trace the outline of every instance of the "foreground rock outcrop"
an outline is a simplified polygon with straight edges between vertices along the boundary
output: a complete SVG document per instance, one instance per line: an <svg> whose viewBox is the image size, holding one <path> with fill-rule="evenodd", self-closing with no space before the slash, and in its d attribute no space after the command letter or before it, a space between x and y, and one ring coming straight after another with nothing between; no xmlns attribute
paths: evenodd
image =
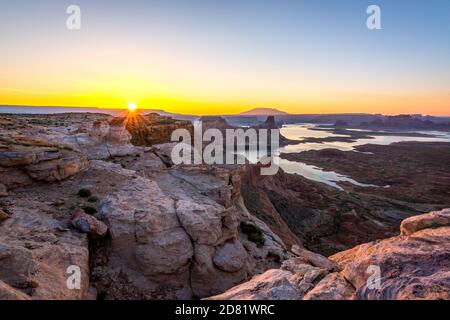
<svg viewBox="0 0 450 320"><path fill-rule="evenodd" d="M88 240L86 235L69 230L64 222L57 220L48 214L48 205L37 202L32 201L22 204L18 203L9 207L10 218L0 223L0 295L7 299L87 299L95 297L90 294L89 278L89 259ZM67 272L70 266L77 266L80 272L81 290L71 290L67 285L67 280L69 276Z"/></svg>
<svg viewBox="0 0 450 320"><path fill-rule="evenodd" d="M71 115L73 121L78 120L82 123L63 126L54 126L53 121L49 127L37 126L34 121L20 119L15 122L11 121L0 127L0 174L2 178L0 186L0 196L8 196L8 190L30 185L36 181L50 183L59 182L71 177L88 168L88 159L106 159L117 156L125 156L136 152L136 148L130 144L131 136L126 129L123 123L118 123L103 116L93 115L83 119L79 119L80 116Z"/></svg>
<svg viewBox="0 0 450 320"><path fill-rule="evenodd" d="M172 166L169 160L172 145L160 145L149 148L131 145L132 138L122 121L98 115L74 116L74 123L60 114L58 121L66 121L66 126L55 126L53 121L45 126L28 121L13 121L0 129L2 133L0 161L2 193L8 195L0 199L0 267L1 295L9 299L187 299L218 294L270 268L279 267L281 262L289 256L283 243L265 224L248 212L242 202L240 190L241 168L210 166ZM75 269L79 270L80 288L72 288L67 282ZM241 223L246 223L247 229L242 229Z"/></svg>
<svg viewBox="0 0 450 320"><path fill-rule="evenodd" d="M384 300L425 299L450 299L450 208L439 212L434 212L406 219L402 224L402 232L409 230L407 234L379 241L364 244L332 256L327 260L331 267L335 262L339 271L305 262L300 251L300 258L292 258L284 263L281 269L275 270L270 270L263 274L255 277L251 281L233 288L222 294L210 299L318 299L361 299ZM320 261L327 261L324 256Z"/></svg>
<svg viewBox="0 0 450 320"><path fill-rule="evenodd" d="M189 299L195 297L204 297L221 292L278 263L266 258L269 252L281 258L285 253L285 249L281 241L266 226L263 235L267 239L263 244L256 245L240 232L240 220L252 220L240 205L238 185L229 185L234 172L218 168L174 168L151 178L136 176L135 171L124 169L119 166L109 165L108 171L112 172L123 181L128 181L116 192L112 192L99 203L99 217L108 225L111 235L110 241L93 254L101 259L93 259L94 266L92 273L97 289L104 294L106 298L122 299L132 297L151 299ZM93 168L107 165L102 162L92 163ZM103 253L105 260L101 258Z"/></svg>

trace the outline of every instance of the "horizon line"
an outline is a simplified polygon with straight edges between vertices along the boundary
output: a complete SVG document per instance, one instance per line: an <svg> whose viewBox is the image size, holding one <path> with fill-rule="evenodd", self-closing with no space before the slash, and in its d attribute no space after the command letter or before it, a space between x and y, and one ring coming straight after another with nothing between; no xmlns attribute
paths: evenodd
<svg viewBox="0 0 450 320"><path fill-rule="evenodd" d="M146 111L158 111L170 114L190 116L262 116L273 115L271 114L247 115L243 114L258 109L271 109L278 112L285 113L283 114L275 114L272 116L289 116L312 115L379 115L383 116L414 115L438 117L450 117L450 114L434 114L412 113L390 113L392 114L384 113L356 112L321 113L290 113L277 108L267 107L257 107L237 113L227 113L205 114L186 113L182 113L167 111L163 108L157 108L139 107L138 110ZM0 107L32 108L68 108L91 109L95 109L117 111L126 111L127 107L121 108L90 106L74 106L72 105L68 106L60 105L22 105L0 104Z"/></svg>

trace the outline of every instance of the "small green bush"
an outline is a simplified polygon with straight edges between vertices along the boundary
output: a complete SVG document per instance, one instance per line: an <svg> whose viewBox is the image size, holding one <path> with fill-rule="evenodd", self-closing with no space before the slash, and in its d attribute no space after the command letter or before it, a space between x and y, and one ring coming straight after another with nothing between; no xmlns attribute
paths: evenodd
<svg viewBox="0 0 450 320"><path fill-rule="evenodd" d="M83 198L89 198L92 194L90 190L85 188L83 188L78 191L78 195Z"/></svg>
<svg viewBox="0 0 450 320"><path fill-rule="evenodd" d="M96 196L92 196L88 198L88 202L94 203L98 201L98 198Z"/></svg>
<svg viewBox="0 0 450 320"><path fill-rule="evenodd" d="M263 246L265 243L265 239L263 234L261 230L256 226L252 224L243 221L243 222L240 223L240 228L243 233L247 235L248 240L255 243L259 246Z"/></svg>
<svg viewBox="0 0 450 320"><path fill-rule="evenodd" d="M85 207L83 208L85 212L86 213L90 215L93 215L97 213L98 212L96 208L87 206L88 207Z"/></svg>

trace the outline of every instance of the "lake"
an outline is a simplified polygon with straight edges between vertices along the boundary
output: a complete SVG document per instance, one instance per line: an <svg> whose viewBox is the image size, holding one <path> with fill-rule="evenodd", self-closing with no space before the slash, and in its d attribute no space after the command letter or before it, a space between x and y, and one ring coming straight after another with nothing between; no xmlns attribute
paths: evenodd
<svg viewBox="0 0 450 320"><path fill-rule="evenodd" d="M367 144L372 144L387 145L398 142L411 141L434 142L450 142L450 133L437 131L409 131L434 135L438 137L423 137L393 136L373 136L373 139L359 139L354 142L299 143L282 147L278 150L274 150L273 153L281 168L286 172L292 174L298 174L310 180L324 183L338 189L343 190L337 182L348 182L361 187L390 187L388 186L376 186L361 183L347 176L331 171L325 171L318 167L299 162L291 161L279 158L280 153L296 153L311 150L319 150L329 148L345 151L353 151L356 146ZM314 124L296 124L292 125L285 125L280 129L280 133L287 138L293 140L301 140L305 138L310 138L345 137L345 135L340 135L321 130L313 130L318 125ZM257 155L248 155L247 158L254 163L257 159Z"/></svg>

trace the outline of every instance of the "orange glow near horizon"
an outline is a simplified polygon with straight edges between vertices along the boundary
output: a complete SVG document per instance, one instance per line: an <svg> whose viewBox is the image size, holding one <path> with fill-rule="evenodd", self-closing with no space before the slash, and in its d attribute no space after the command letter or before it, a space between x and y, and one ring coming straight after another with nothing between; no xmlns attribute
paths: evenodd
<svg viewBox="0 0 450 320"><path fill-rule="evenodd" d="M253 98L245 96L235 96L231 95L225 98L217 97L199 97L193 98L181 95L165 95L145 97L145 94L140 94L139 105L140 110L149 110L156 109L174 113L185 114L211 115L216 114L235 114L259 107L267 107L294 114L350 113L371 113L392 115L397 114L409 114L450 115L450 94L393 95L372 93L330 92L325 91L321 94L299 93L299 97L295 97L293 92L286 92L285 98L271 95L266 92L259 94L255 93ZM134 103L127 104L125 97L103 93L96 93L92 92L84 94L30 90L24 90L0 88L0 105L78 107L92 107L112 109L127 109L133 112L138 106ZM132 96L137 96L135 91Z"/></svg>

